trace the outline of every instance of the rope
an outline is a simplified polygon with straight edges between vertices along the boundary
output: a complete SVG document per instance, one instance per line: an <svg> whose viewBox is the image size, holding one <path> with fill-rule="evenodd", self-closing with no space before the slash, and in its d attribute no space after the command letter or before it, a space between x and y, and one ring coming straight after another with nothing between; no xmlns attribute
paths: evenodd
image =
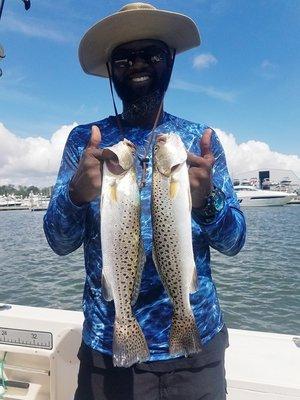
<svg viewBox="0 0 300 400"><path fill-rule="evenodd" d="M145 147L144 157L138 157L140 162L142 166L142 177L139 186L140 189L144 187L145 187L146 183L147 171L149 160L149 156L148 156L151 148L156 140L157 134L156 130L163 106L163 103L166 91L168 84L170 82L168 82L165 87L161 102L157 113L153 128L152 129L150 135L150 140L148 140L148 142ZM169 81L170 81L173 69L176 53L176 49L173 50L173 55L170 68Z"/></svg>
<svg viewBox="0 0 300 400"><path fill-rule="evenodd" d="M165 93L171 77L175 60L176 53L176 49L173 49L173 53L170 68L169 78L165 88L164 87L164 92L162 98L155 120L154 125L150 133L148 141L146 144L145 149L144 156L138 158L142 167L142 175L141 180L139 184L139 188L141 189L146 186L146 181L147 171L149 160L149 153L154 141L156 140L157 134L156 130L163 106L164 96L165 98ZM110 89L112 97L115 114L117 123L121 134L122 134L124 140L124 132L119 116L116 105L115 100L112 82L112 75L108 61L106 64L109 80Z"/></svg>
<svg viewBox="0 0 300 400"><path fill-rule="evenodd" d="M149 160L148 154L154 137L154 132L157 126L158 122L161 112L162 109L164 96L163 97L159 107L154 124L154 125L150 133L150 139L147 144L145 149L144 156L145 157L138 157L142 167L142 176L141 181L139 184L139 188L143 188L145 186L146 182L147 169ZM111 72L108 61L106 64L107 72L108 72L110 89L112 97L115 114L116 119L119 129L119 130L122 135L124 140L124 132L123 127L120 120L115 101L112 82L112 76Z"/></svg>
<svg viewBox="0 0 300 400"><path fill-rule="evenodd" d="M157 126L162 109L164 96L160 104L153 127L149 136L150 136L150 140L148 140L148 142L145 147L144 157L142 158L138 157L140 161L142 168L142 177L139 186L140 189L144 187L145 187L146 183L147 169L149 160L148 153L149 155L151 145L152 145L156 138L157 134L155 130Z"/></svg>
<svg viewBox="0 0 300 400"><path fill-rule="evenodd" d="M120 120L115 101L114 93L113 89L112 80L112 75L109 64L107 61L106 66L109 77L109 82L111 94L112 97L115 114L116 119L120 133L121 134L123 135L123 140L124 138L124 133L122 125Z"/></svg>
<svg viewBox="0 0 300 400"><path fill-rule="evenodd" d="M0 380L1 378L0 387L0 399L4 399L4 396L7 390L6 381L6 376L4 372L5 360L7 353L8 352L4 352L4 356L3 358L0 362Z"/></svg>

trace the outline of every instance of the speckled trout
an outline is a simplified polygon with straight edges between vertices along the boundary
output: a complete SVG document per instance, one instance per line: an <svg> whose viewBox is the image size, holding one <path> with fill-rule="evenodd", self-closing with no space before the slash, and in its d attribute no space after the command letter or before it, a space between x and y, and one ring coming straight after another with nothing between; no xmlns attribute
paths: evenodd
<svg viewBox="0 0 300 400"><path fill-rule="evenodd" d="M101 196L101 241L103 262L102 279L102 293L106 301L114 300L115 314L113 345L113 361L115 366L126 367L138 362L146 361L149 357L148 347L142 331L132 311L132 306L136 301L139 290L143 265L145 258L140 231L140 200L136 174L134 164L135 149L133 144L125 139L117 144L102 150L114 153L116 159L112 162L104 162L103 169L103 176Z"/></svg>
<svg viewBox="0 0 300 400"><path fill-rule="evenodd" d="M181 138L173 133L159 136L153 150L153 176L152 199L153 247L153 259L163 284L173 303L173 316L169 339L169 351L172 356L187 355L201 351L201 341L189 300L189 294L197 290L197 273L193 254L191 220L191 200L189 179L186 161L187 153Z"/></svg>

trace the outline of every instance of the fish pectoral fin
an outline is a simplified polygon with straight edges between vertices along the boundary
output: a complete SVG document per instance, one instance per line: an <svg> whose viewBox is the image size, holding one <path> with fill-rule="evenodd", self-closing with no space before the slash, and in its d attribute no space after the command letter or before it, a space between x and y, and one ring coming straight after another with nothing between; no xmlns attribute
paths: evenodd
<svg viewBox="0 0 300 400"><path fill-rule="evenodd" d="M101 281L101 287L103 296L106 301L109 301L113 300L113 295L111 286L109 282L105 273L105 269L109 267L103 267Z"/></svg>
<svg viewBox="0 0 300 400"><path fill-rule="evenodd" d="M114 202L117 202L117 184L115 180L111 185L110 188L110 200Z"/></svg>
<svg viewBox="0 0 300 400"><path fill-rule="evenodd" d="M171 178L169 188L169 195L171 199L175 198L178 193L180 186L180 182L172 177Z"/></svg>
<svg viewBox="0 0 300 400"><path fill-rule="evenodd" d="M192 278L190 285L190 293L193 293L197 291L198 289L198 278L196 266L194 265L193 273Z"/></svg>

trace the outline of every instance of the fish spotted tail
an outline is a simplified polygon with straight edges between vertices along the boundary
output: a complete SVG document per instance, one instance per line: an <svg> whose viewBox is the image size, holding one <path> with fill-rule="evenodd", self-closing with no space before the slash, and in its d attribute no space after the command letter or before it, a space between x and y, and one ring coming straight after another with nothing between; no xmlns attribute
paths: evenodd
<svg viewBox="0 0 300 400"><path fill-rule="evenodd" d="M173 316L169 342L170 354L174 356L187 356L190 354L197 353L202 351L202 347L201 340L195 321L193 313L181 315L175 314Z"/></svg>
<svg viewBox="0 0 300 400"><path fill-rule="evenodd" d="M121 321L115 320L114 330L113 349L113 360L114 366L121 367L129 367L134 364L138 362L143 362L148 360L149 356L149 352L146 340L140 326L133 315L130 319Z"/></svg>

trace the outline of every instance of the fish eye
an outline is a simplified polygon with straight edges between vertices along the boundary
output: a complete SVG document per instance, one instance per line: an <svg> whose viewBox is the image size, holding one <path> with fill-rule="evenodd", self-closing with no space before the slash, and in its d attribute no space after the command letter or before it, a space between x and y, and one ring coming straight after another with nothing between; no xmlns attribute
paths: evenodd
<svg viewBox="0 0 300 400"><path fill-rule="evenodd" d="M126 145L132 153L135 153L136 149L136 146L131 142L126 139L124 141Z"/></svg>

